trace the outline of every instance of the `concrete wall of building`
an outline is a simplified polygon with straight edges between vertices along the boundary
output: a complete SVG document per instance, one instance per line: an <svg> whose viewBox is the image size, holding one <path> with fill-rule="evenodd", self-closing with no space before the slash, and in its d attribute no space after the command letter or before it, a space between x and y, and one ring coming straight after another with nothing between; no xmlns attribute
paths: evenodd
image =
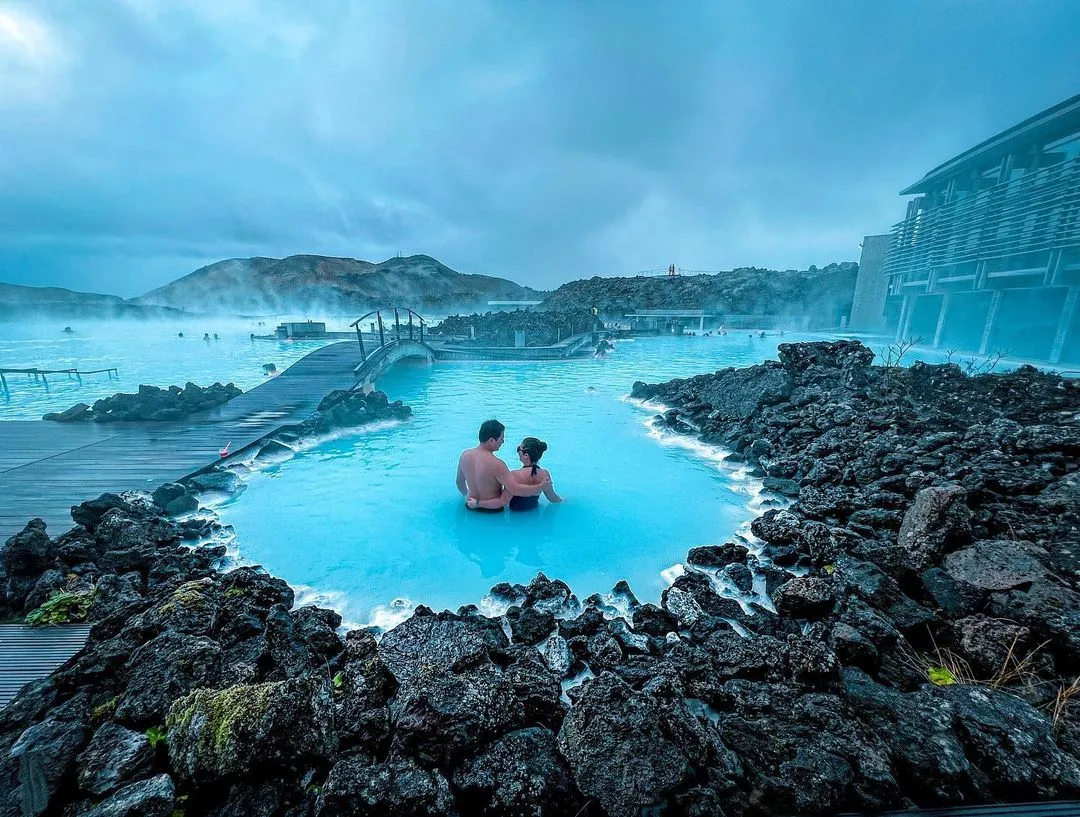
<svg viewBox="0 0 1080 817"><path fill-rule="evenodd" d="M886 320L884 310L888 285L888 280L884 274L885 261L892 239L891 234L869 235L864 237L849 326L854 329L866 331L883 331L886 327Z"/></svg>

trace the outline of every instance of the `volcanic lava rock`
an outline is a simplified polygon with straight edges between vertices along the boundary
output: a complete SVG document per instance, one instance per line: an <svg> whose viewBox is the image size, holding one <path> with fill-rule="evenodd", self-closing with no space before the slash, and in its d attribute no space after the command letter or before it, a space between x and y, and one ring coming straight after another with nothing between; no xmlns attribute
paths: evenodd
<svg viewBox="0 0 1080 817"><path fill-rule="evenodd" d="M855 669L845 669L843 675L843 696L859 714L860 718L884 741L897 778L909 787L911 798L922 804L955 801L969 796L974 785L971 775L972 770L955 727L955 712L950 703L924 690L905 694L875 682L866 674Z"/></svg>
<svg viewBox="0 0 1080 817"><path fill-rule="evenodd" d="M910 570L921 571L937 563L946 551L955 549L970 539L970 523L971 513L965 503L967 492L958 485L922 488L916 495L914 501L906 513L899 531L898 542L907 551Z"/></svg>
<svg viewBox="0 0 1080 817"><path fill-rule="evenodd" d="M361 389L332 391L321 400L313 417L298 425L295 432L300 436L315 435L324 435L338 429L358 426L374 422L391 420L400 421L408 419L412 413L411 408L398 401L391 403L383 392L375 391L365 394ZM284 444L278 441L278 445Z"/></svg>
<svg viewBox="0 0 1080 817"><path fill-rule="evenodd" d="M1028 585L1045 577L1045 570L1039 562L1022 543L1008 540L978 542L967 548L948 555L944 561L944 570L954 580L986 590L1007 590Z"/></svg>
<svg viewBox="0 0 1080 817"><path fill-rule="evenodd" d="M128 661L126 669L128 680L127 687L117 706L117 716L126 722L145 727L160 724L176 700L198 688L214 686L220 674L221 652L220 646L210 638L166 631L135 650Z"/></svg>
<svg viewBox="0 0 1080 817"><path fill-rule="evenodd" d="M253 774L267 767L288 768L308 758L328 755L337 745L329 685L311 678L251 685L239 685L222 690L200 689L174 703L167 717L169 756L174 769L186 779L205 782Z"/></svg>
<svg viewBox="0 0 1080 817"><path fill-rule="evenodd" d="M575 814L584 807L584 799L575 784L567 761L559 752L555 734L545 729L533 727L510 733L491 744L454 774L454 784L460 790L459 802L464 813L495 816L505 815L556 815Z"/></svg>
<svg viewBox="0 0 1080 817"><path fill-rule="evenodd" d="M446 667L456 672L488 662L490 650L506 647L509 642L497 622L480 617L461 617L449 613L433 614L425 608L418 608L411 618L386 633L380 644L380 656L400 683L405 683L420 675L429 667Z"/></svg>
<svg viewBox="0 0 1080 817"><path fill-rule="evenodd" d="M46 532L46 524L40 519L32 519L24 529L10 538L0 553L0 580L6 575L6 582L2 585L3 599L12 609L19 610L25 606L28 597L43 578L43 574L51 566L53 555L53 544ZM46 593L47 589L43 584L41 593Z"/></svg>
<svg viewBox="0 0 1080 817"><path fill-rule="evenodd" d="M767 815L822 814L851 809L872 810L900 803L899 786L892 772L887 745L871 730L855 718L852 710L838 696L817 692L801 694L796 686L733 680L724 685L720 702L720 726L725 742L740 758L758 810Z"/></svg>
<svg viewBox="0 0 1080 817"><path fill-rule="evenodd" d="M809 618L823 616L831 610L835 599L835 591L831 579L812 577L795 577L778 588L773 598L779 614L800 618Z"/></svg>
<svg viewBox="0 0 1080 817"><path fill-rule="evenodd" d="M718 783L730 784L742 774L738 762L722 743L717 733L694 718L671 681L660 677L637 692L613 674L606 673L586 683L581 696L564 721L558 737L560 749L569 762L576 783L584 796L596 799L609 814L636 814L640 809L655 806L688 783L699 773L715 777Z"/></svg>
<svg viewBox="0 0 1080 817"><path fill-rule="evenodd" d="M525 711L510 680L497 665L486 663L456 673L420 671L404 679L390 708L393 730L393 745L397 753L413 756L427 765L452 766L498 735L525 726Z"/></svg>
<svg viewBox="0 0 1080 817"><path fill-rule="evenodd" d="M506 618L510 626L515 642L533 645L537 644L551 634L555 628L555 618L551 613L532 606L524 609L513 607L507 611Z"/></svg>
<svg viewBox="0 0 1080 817"><path fill-rule="evenodd" d="M161 421L178 420L192 413L206 410L228 402L243 393L234 384L215 383L205 389L189 381L184 388L174 386L164 389L147 385L140 385L137 394L116 393L113 397L96 400L92 407L80 403L61 413L51 413L44 415L43 420L63 422Z"/></svg>
<svg viewBox="0 0 1080 817"><path fill-rule="evenodd" d="M172 779L166 774L160 774L146 780L141 780L126 786L96 805L90 805L85 809L78 812L83 817L169 817L174 814L175 796L175 789Z"/></svg>
<svg viewBox="0 0 1080 817"><path fill-rule="evenodd" d="M954 685L947 687L935 687L933 693L952 705L956 719L956 727L972 764L978 771L980 790L1002 799L1074 797L1080 792L1080 761L1059 749L1054 739L1049 721L1026 702L1016 696L986 687Z"/></svg>
<svg viewBox="0 0 1080 817"><path fill-rule="evenodd" d="M400 815L404 817L440 817L454 813L454 802L447 781L438 771L423 769L409 758L374 764L364 755L340 758L334 764L317 800L316 813L320 817L337 817L341 815L354 815L358 817L375 817L379 815Z"/></svg>
<svg viewBox="0 0 1080 817"><path fill-rule="evenodd" d="M687 561L692 564L704 567L724 567L733 563L745 563L748 555L748 550L745 546L729 542L719 546L711 545L692 548L687 555Z"/></svg>
<svg viewBox="0 0 1080 817"><path fill-rule="evenodd" d="M78 758L79 772L78 780L80 789L90 795L99 796L119 788L125 781L142 777L150 772L154 754L145 734L134 732L112 722L107 722L95 732L88 747Z"/></svg>

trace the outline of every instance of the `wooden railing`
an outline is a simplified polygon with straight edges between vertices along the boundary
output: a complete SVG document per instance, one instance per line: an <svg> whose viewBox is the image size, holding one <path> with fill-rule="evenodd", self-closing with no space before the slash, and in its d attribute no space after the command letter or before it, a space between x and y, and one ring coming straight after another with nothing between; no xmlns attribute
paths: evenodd
<svg viewBox="0 0 1080 817"><path fill-rule="evenodd" d="M409 340L414 340L414 317L419 329L419 341L424 342L424 328L427 323L424 318L410 308L404 307L389 307L381 309L373 310L352 323L350 327L355 328L361 352L362 360L368 357L360 324L374 315L376 319L380 347L387 346L386 334L381 312L392 310L394 315L395 340L401 342L401 332L403 325L400 321L400 311L402 310L408 314L407 330Z"/></svg>
<svg viewBox="0 0 1080 817"><path fill-rule="evenodd" d="M80 382L83 374L109 373L110 380L113 376L119 377L116 367L94 370L80 370L76 368L58 369L23 368L0 368L0 387L6 391L8 387L5 375L10 374L25 374L33 377L35 381L41 380L47 387L48 383L46 376L50 374L68 374L69 378L74 374Z"/></svg>

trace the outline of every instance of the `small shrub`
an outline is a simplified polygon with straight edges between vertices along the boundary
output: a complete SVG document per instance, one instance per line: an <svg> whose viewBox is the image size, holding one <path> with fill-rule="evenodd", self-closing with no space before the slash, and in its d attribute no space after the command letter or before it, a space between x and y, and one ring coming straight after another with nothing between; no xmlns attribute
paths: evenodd
<svg viewBox="0 0 1080 817"><path fill-rule="evenodd" d="M936 686L943 686L956 684L957 680L950 670L944 667L934 666L929 666L926 671L929 681Z"/></svg>
<svg viewBox="0 0 1080 817"><path fill-rule="evenodd" d="M884 393L889 394L893 391L893 376L903 368L903 360L910 349L923 341L921 337L913 337L888 346L878 351L878 356L882 370L881 388Z"/></svg>
<svg viewBox="0 0 1080 817"><path fill-rule="evenodd" d="M78 592L68 591L56 591L38 608L26 615L25 624L32 626L48 626L85 621L94 595L94 589Z"/></svg>
<svg viewBox="0 0 1080 817"><path fill-rule="evenodd" d="M156 750L159 744L165 744L167 741L167 731L162 727L150 727L145 734L152 750Z"/></svg>

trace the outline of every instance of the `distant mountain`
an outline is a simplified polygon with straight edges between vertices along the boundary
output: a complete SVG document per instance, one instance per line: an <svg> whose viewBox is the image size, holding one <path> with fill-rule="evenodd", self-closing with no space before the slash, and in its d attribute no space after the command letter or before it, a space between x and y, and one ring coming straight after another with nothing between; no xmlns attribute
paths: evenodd
<svg viewBox="0 0 1080 817"><path fill-rule="evenodd" d="M314 313L350 315L378 307L400 305L428 311L484 308L489 300L541 300L546 294L501 278L459 273L427 255L393 258L377 264L356 259L297 254L283 259L260 257L219 261L128 302L133 304L166 306L193 311L222 311L246 314Z"/></svg>
<svg viewBox="0 0 1080 817"><path fill-rule="evenodd" d="M30 318L54 318L58 319L79 318L86 319L109 318L156 318L181 315L178 310L132 304L117 296L79 292L63 288L25 286L0 283L0 320L24 320Z"/></svg>
<svg viewBox="0 0 1080 817"><path fill-rule="evenodd" d="M601 317L616 320L633 311L644 309L700 309L727 314L772 315L809 315L813 326L836 326L840 316L850 313L858 267L856 262L844 262L804 271L779 271L757 268L741 268L712 275L688 275L649 277L593 278L574 281L561 286L547 298L539 308L563 311L597 308Z"/></svg>

